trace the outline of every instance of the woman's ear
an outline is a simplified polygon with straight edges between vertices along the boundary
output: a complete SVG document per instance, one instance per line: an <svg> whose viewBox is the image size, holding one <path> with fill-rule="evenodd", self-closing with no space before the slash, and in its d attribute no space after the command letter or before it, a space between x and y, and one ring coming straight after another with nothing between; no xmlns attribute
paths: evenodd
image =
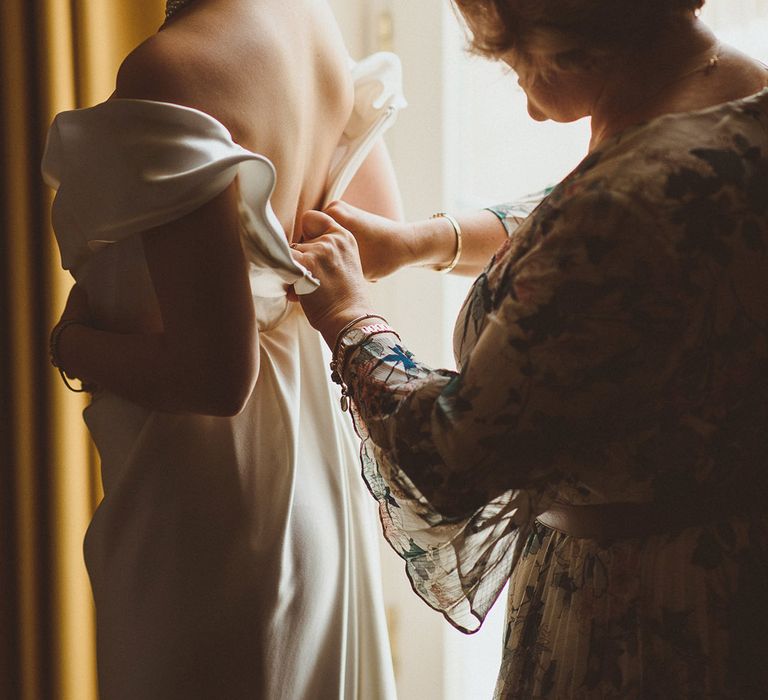
<svg viewBox="0 0 768 700"><path fill-rule="evenodd" d="M596 71L600 62L598 58L594 53L582 48L577 48L557 53L554 58L554 64L558 70L573 72L592 73Z"/></svg>

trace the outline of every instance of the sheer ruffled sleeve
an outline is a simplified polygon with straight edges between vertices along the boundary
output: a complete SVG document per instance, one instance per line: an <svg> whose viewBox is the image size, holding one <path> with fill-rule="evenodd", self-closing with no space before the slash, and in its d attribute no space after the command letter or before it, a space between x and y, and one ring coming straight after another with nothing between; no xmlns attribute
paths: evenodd
<svg viewBox="0 0 768 700"><path fill-rule="evenodd" d="M575 480L582 465L599 468L601 447L638 413L624 402L640 403L653 392L655 371L670 338L682 324L677 294L658 295L675 275L658 262L665 257L652 251L654 227L649 218L620 195L601 193L577 196L561 207L546 206L497 256L496 261L470 294L469 314L477 339L464 355L459 372L434 370L417 361L394 335L376 335L349 353L344 376L353 397L356 425L361 436L364 477L378 502L386 537L404 560L416 593L462 631L476 631L507 579L537 515L547 510L562 483Z"/></svg>

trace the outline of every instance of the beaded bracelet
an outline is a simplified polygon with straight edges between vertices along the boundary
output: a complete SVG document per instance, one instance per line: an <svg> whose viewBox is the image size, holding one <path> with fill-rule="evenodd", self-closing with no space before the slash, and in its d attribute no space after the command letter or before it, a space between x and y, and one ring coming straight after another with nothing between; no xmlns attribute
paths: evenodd
<svg viewBox="0 0 768 700"><path fill-rule="evenodd" d="M343 336L356 324L369 319L379 319L386 323L386 319L376 314L363 314L348 322L337 334L331 356L330 368L331 372L331 380L335 383L340 385L341 389L341 407L344 412L348 410L349 404L347 389L341 375L341 364L339 354L340 347Z"/></svg>
<svg viewBox="0 0 768 700"><path fill-rule="evenodd" d="M337 354L341 340L343 337L352 327L361 322L370 319L378 319L385 323L388 323L384 317L376 314L364 314L357 317L345 324L337 334L332 353L332 357L335 358Z"/></svg>
<svg viewBox="0 0 768 700"><path fill-rule="evenodd" d="M330 365L332 381L340 386L341 390L340 406L343 412L349 411L349 389L343 379L343 374L349 350L358 347L367 340L376 335L389 332L401 338L381 315L368 314L359 317L345 325L338 334L335 342ZM384 323L373 323L355 329L356 324L366 320L379 319ZM345 343L345 338L353 332L357 335L361 335L364 337L350 343Z"/></svg>

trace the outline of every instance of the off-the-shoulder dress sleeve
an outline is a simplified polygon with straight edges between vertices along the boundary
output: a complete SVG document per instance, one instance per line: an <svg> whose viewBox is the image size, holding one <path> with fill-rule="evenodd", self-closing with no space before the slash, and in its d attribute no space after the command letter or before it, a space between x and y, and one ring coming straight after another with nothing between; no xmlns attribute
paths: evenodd
<svg viewBox="0 0 768 700"><path fill-rule="evenodd" d="M460 371L434 370L417 361L393 334L376 335L349 351L344 376L353 399L356 425L362 438L363 473L379 504L386 537L404 559L414 588L429 605L443 612L458 629L476 631L506 581L536 516L548 509L560 485L577 478L580 464L599 463L600 444L634 419L644 396L651 396L671 335L679 331L682 309L676 290L662 292L675 278L675 270L663 269L651 219L622 195L603 192L578 195L562 206L544 208L501 250L486 274L480 277L465 304L465 325L476 329L476 342L462 353Z"/></svg>
<svg viewBox="0 0 768 700"><path fill-rule="evenodd" d="M223 191L233 180L241 163L255 160L264 171L273 169L268 160L237 145L223 125L205 113L178 105L153 101L120 99L108 101L95 107L60 113L49 131L42 167L45 182L56 190L53 211L54 229L63 231L62 264L68 269L76 265L87 251L170 221L193 211Z"/></svg>

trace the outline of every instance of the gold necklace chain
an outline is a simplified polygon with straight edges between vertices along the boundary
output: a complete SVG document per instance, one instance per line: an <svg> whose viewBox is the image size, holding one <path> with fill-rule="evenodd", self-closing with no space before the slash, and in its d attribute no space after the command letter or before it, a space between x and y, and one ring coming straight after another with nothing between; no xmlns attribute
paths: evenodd
<svg viewBox="0 0 768 700"><path fill-rule="evenodd" d="M718 65L722 54L722 45L718 42L715 47L714 53L709 57L705 63L682 74L665 83L659 88L646 97L639 103L634 108L642 107L659 95L663 93L667 88L680 82L689 77L702 72L707 75L713 72Z"/></svg>
<svg viewBox="0 0 768 700"><path fill-rule="evenodd" d="M690 70L664 83L660 87L631 106L631 110L635 111L644 107L670 87L693 75L700 73L707 75L711 74L718 66L722 55L723 50L721 44L718 42L715 47L714 53L707 59L706 63ZM597 143L610 136L610 132L606 135L607 129L603 128ZM626 115L626 109L622 112Z"/></svg>
<svg viewBox="0 0 768 700"><path fill-rule="evenodd" d="M661 93L667 88L691 76L702 72L708 75L717 67L720 61L722 53L722 45L718 42L715 47L714 53L709 58L704 65L700 65L681 75L676 77L664 84L656 91L646 98L644 102L646 103Z"/></svg>

